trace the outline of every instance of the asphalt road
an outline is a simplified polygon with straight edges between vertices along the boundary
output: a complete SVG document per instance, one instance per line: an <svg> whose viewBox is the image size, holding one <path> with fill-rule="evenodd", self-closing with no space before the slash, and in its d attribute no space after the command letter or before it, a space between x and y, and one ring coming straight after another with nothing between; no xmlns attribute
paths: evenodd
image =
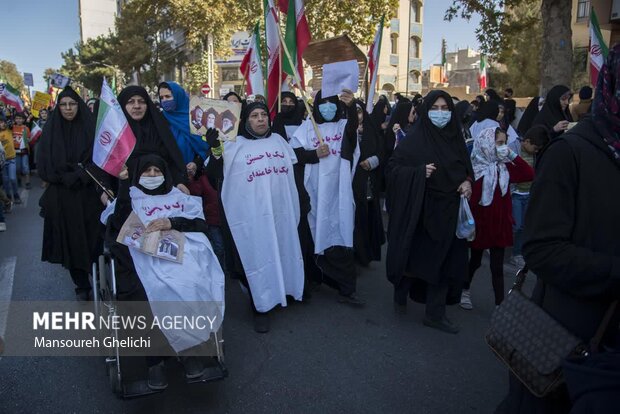
<svg viewBox="0 0 620 414"><path fill-rule="evenodd" d="M337 294L325 286L315 293L310 303L295 303L287 308L275 311L271 318L271 331L264 335L255 333L247 300L236 281L227 281L227 299L224 333L229 378L219 382L185 385L180 366L173 360L168 367L169 388L161 394L134 400L120 400L111 393L105 372L103 358L87 357L5 357L0 360L0 413L165 413L170 412L197 413L491 413L507 391L507 373L489 350L483 339L494 306L488 265L479 271L472 288L475 310L465 311L456 306L449 309L447 314L463 328L458 335L450 335L422 326L423 306L409 302L408 315L398 316L393 313L391 284L385 278L383 263L375 263L359 272L358 293L368 302L364 309L354 309L336 302ZM0 268L15 261L12 300L74 300L73 288L68 272L59 266L40 262L43 220L38 216L38 200L42 192L35 178L25 205L15 207L13 213L7 216L8 231L0 234ZM510 285L514 269L506 265L506 285Z"/></svg>

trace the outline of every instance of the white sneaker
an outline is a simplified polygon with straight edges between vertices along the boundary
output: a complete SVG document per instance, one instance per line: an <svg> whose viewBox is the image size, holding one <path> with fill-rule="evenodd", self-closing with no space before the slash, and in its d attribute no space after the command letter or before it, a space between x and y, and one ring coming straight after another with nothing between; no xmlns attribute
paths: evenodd
<svg viewBox="0 0 620 414"><path fill-rule="evenodd" d="M0 232L2 232L6 231L7 227L6 228L6 223L4 222L0 222Z"/></svg>
<svg viewBox="0 0 620 414"><path fill-rule="evenodd" d="M521 255L516 255L518 256L513 256L510 261L510 264L520 269L524 267L525 266L525 262L523 256Z"/></svg>
<svg viewBox="0 0 620 414"><path fill-rule="evenodd" d="M467 310L471 310L473 309L473 305L471 301L471 299L470 290L463 290L462 293L460 303L460 307L463 309Z"/></svg>

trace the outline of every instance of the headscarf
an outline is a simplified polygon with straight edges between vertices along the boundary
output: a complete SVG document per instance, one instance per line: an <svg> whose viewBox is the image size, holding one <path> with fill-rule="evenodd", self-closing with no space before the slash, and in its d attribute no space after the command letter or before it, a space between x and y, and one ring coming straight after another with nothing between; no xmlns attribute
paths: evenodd
<svg viewBox="0 0 620 414"><path fill-rule="evenodd" d="M399 102L394 109L387 128L387 131L392 131L394 124L399 124L402 130L406 132L410 129L410 124L408 118L411 111L413 105L411 101L399 101Z"/></svg>
<svg viewBox="0 0 620 414"><path fill-rule="evenodd" d="M530 129L535 118L539 112L539 105L540 97L536 96L530 101L525 110L521 118L517 127L518 132L522 137Z"/></svg>
<svg viewBox="0 0 620 414"><path fill-rule="evenodd" d="M550 130L552 131L555 125L559 122L565 120L571 122L573 121L570 112L569 106L563 111L561 107L560 98L566 93L570 91L569 87L562 85L556 85L548 93L543 107L535 118L532 125L537 125L541 124L546 126Z"/></svg>
<svg viewBox="0 0 620 414"><path fill-rule="evenodd" d="M42 136L37 145L37 165L39 173L44 180L50 182L57 182L63 173L74 171L78 169L77 163L85 163L91 159L95 133L95 121L92 114L82 99L71 87L67 85L57 97L58 102L65 97L69 97L78 103L77 114L72 121L66 120L61 114L59 104L48 117L48 122L44 125Z"/></svg>
<svg viewBox="0 0 620 414"><path fill-rule="evenodd" d="M466 100L456 102L455 109L455 115L460 124L464 137L466 140L471 138L471 134L469 128L471 120L472 105Z"/></svg>
<svg viewBox="0 0 620 414"><path fill-rule="evenodd" d="M282 101L285 97L293 99L294 105L292 109L286 112L282 111L278 112L275 117L273 123L272 131L280 135L287 140L288 140L285 127L289 125L300 125L303 121L303 107L299 107L297 98L291 91L285 91L281 93Z"/></svg>
<svg viewBox="0 0 620 414"><path fill-rule="evenodd" d="M458 187L469 177L473 177L473 171L469 155L456 116L453 116L445 127L440 129L433 124L428 116L428 112L432 106L440 97L444 98L450 111L454 112L454 104L449 94L442 90L433 90L425 98L418 110L418 119L407 134L407 138L402 141L394 151L392 158L395 163L402 165L418 166L435 163L438 168L426 181L426 189L445 194L457 194Z"/></svg>
<svg viewBox="0 0 620 414"><path fill-rule="evenodd" d="M230 91L221 99L226 100L231 96L235 96L238 99L239 103L243 103L243 99L235 92L234 91Z"/></svg>
<svg viewBox="0 0 620 414"><path fill-rule="evenodd" d="M360 160L364 160L373 155L378 155L378 139L377 128L371 120L371 116L366 111L366 106L364 102L358 99L354 100L357 111L361 110L362 114L362 120L361 124L363 129L362 131L361 140L359 140L360 152Z"/></svg>
<svg viewBox="0 0 620 414"><path fill-rule="evenodd" d="M381 126L385 121L387 117L391 112L391 109L386 99L379 99L373 108L372 112L370 115L370 119L374 126L378 131L382 131ZM388 108L387 114L383 113L386 107Z"/></svg>
<svg viewBox="0 0 620 414"><path fill-rule="evenodd" d="M246 138L253 140L258 139L267 138L271 136L271 120L269 116L269 111L266 104L260 101L256 101L251 103L246 107L244 116L241 117L245 120L245 127L241 134ZM268 129L265 134L259 135L251 128L249 119L251 113L256 109L264 109L268 115L267 120Z"/></svg>
<svg viewBox="0 0 620 414"><path fill-rule="evenodd" d="M489 100L491 101L482 102L477 112L477 121L470 127L470 131L472 138L477 139L483 130L490 128L497 129L500 125L497 119L499 112L499 102L495 100Z"/></svg>
<svg viewBox="0 0 620 414"><path fill-rule="evenodd" d="M168 167L181 171L185 171L185 164L182 155L169 127L165 119L156 107L145 89L140 86L132 85L124 88L117 98L128 121L130 127L136 137L136 145L132 154L135 156L140 156L152 153L161 153L162 148L168 153L174 165ZM130 98L137 95L141 97L147 102L147 110L144 117L139 121L134 121L126 111L125 107Z"/></svg>
<svg viewBox="0 0 620 414"><path fill-rule="evenodd" d="M165 160L156 154L149 154L139 157L132 179L132 185L138 188L147 195L161 195L168 194L174 187L171 173ZM140 185L139 181L141 176L150 166L155 166L163 173L164 179L164 183L160 186L152 190L150 190Z"/></svg>
<svg viewBox="0 0 620 414"><path fill-rule="evenodd" d="M171 90L173 98L176 104L175 110L170 112L164 110L162 115L167 119L174 137L182 154L183 159L186 164L194 160L196 154L206 160L206 154L208 150L208 144L204 141L200 135L191 134L189 124L189 107L190 101L187 93L177 82L167 81L159 84L158 89L165 88Z"/></svg>
<svg viewBox="0 0 620 414"><path fill-rule="evenodd" d="M500 103L501 104L503 104L503 100L497 92L493 89L487 89L485 92L485 94L489 96L489 101L496 101Z"/></svg>
<svg viewBox="0 0 620 414"><path fill-rule="evenodd" d="M475 140L471 157L475 180L483 178L482 187L482 194L479 204L483 206L489 206L492 202L496 187L499 183L502 196L507 193L509 185L509 173L505 164L497 157L495 140L497 128L488 128L483 130Z"/></svg>
<svg viewBox="0 0 620 414"><path fill-rule="evenodd" d="M325 98L322 97L322 92L323 91L319 90L316 95L314 100L313 109L313 116L317 124L321 124L327 122L320 113L319 109L319 105L328 102L334 103L337 107L336 114L333 119L328 122L336 122L340 120L343 116L343 109L339 99L336 95Z"/></svg>
<svg viewBox="0 0 620 414"><path fill-rule="evenodd" d="M599 74L594 102L592 108L592 118L597 130L611 151L616 162L620 165L620 118L619 114L620 108L620 45L615 45L609 52L607 59Z"/></svg>

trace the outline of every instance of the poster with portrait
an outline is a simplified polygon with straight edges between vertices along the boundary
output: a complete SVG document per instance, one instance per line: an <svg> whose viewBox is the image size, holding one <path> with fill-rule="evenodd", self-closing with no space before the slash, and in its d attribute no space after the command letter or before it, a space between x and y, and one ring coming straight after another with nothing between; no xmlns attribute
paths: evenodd
<svg viewBox="0 0 620 414"><path fill-rule="evenodd" d="M214 128L219 131L221 140L231 141L235 141L240 121L241 104L234 102L229 102L222 100L209 99L202 96L191 96L190 103L190 130L192 134L200 135L204 135L209 128Z"/></svg>
<svg viewBox="0 0 620 414"><path fill-rule="evenodd" d="M179 263L183 263L183 252L185 241L185 237L182 233L175 230L156 231L147 233L145 227L133 211L123 225L116 240L119 243L132 248L135 248L145 254L159 258Z"/></svg>

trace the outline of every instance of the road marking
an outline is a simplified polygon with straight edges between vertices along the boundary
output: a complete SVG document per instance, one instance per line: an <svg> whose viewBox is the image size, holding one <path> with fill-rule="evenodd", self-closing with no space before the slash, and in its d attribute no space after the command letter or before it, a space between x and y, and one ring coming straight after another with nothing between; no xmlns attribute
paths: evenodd
<svg viewBox="0 0 620 414"><path fill-rule="evenodd" d="M0 259L0 338L3 338L5 333L10 301L12 295L15 267L17 258L14 256L9 258Z"/></svg>

